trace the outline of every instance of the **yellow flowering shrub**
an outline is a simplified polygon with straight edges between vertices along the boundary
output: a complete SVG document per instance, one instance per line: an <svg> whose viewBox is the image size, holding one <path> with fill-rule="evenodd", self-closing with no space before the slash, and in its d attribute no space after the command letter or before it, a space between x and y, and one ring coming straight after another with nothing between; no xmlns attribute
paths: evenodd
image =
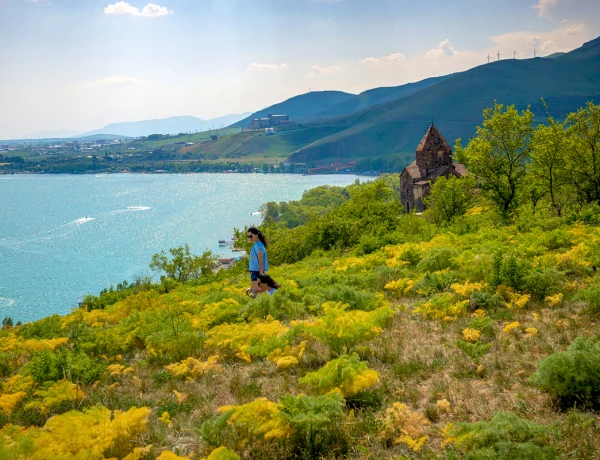
<svg viewBox="0 0 600 460"><path fill-rule="evenodd" d="M481 336L481 331L471 328L467 328L462 331L462 332L464 339L468 342L474 343L479 341Z"/></svg>
<svg viewBox="0 0 600 460"><path fill-rule="evenodd" d="M28 392L30 390L34 387L34 383L33 379L29 376L24 376L20 374L16 374L12 376L7 378L2 384L2 392L5 393Z"/></svg>
<svg viewBox="0 0 600 460"><path fill-rule="evenodd" d="M481 309L478 309L474 311L471 316L475 318L481 318L485 317L485 311Z"/></svg>
<svg viewBox="0 0 600 460"><path fill-rule="evenodd" d="M526 336L533 336L538 334L538 330L537 329L533 327L530 327L525 329Z"/></svg>
<svg viewBox="0 0 600 460"><path fill-rule="evenodd" d="M286 368L291 367L298 364L301 359L307 345L307 341L303 341L297 345L292 347L288 345L283 351L279 348L271 352L267 357L268 360L274 362L278 368Z"/></svg>
<svg viewBox="0 0 600 460"><path fill-rule="evenodd" d="M194 329L199 330L208 331L214 324L233 319L239 314L240 308L240 304L236 299L228 298L220 301L207 304L202 306L199 312L190 316L190 321Z"/></svg>
<svg viewBox="0 0 600 460"><path fill-rule="evenodd" d="M531 297L529 294L510 293L509 296L510 301L506 304L509 309L519 310L523 309L527 304L530 301Z"/></svg>
<svg viewBox="0 0 600 460"><path fill-rule="evenodd" d="M212 451L210 455L202 460L240 460L240 456L233 451L223 446L222 446Z"/></svg>
<svg viewBox="0 0 600 460"><path fill-rule="evenodd" d="M550 296L545 297L545 301L547 302L550 307L556 307L560 305L562 301L564 296L563 293L557 293L557 294Z"/></svg>
<svg viewBox="0 0 600 460"><path fill-rule="evenodd" d="M189 460L189 457L183 457L176 454L171 451L167 450L163 450L160 455L155 459L158 460Z"/></svg>
<svg viewBox="0 0 600 460"><path fill-rule="evenodd" d="M39 408L42 413L47 414L53 406L66 401L80 401L85 397L85 393L79 388L79 386L67 380L59 380L61 381L55 382L46 389L40 389L33 394L39 398L25 405L25 409Z"/></svg>
<svg viewBox="0 0 600 460"><path fill-rule="evenodd" d="M424 436L424 428L431 424L427 419L417 412L409 410L406 405L395 401L393 405L387 408L383 422L383 429L382 436L386 439L393 439L395 444L404 444L412 450L416 452L420 451L428 436Z"/></svg>
<svg viewBox="0 0 600 460"><path fill-rule="evenodd" d="M309 336L315 337L330 347L337 355L344 351L349 352L360 342L374 338L380 334L385 323L394 314L390 307L384 306L371 311L353 310L347 312L348 304L328 302L323 304L324 314L316 319L310 324L304 325L304 332Z"/></svg>
<svg viewBox="0 0 600 460"><path fill-rule="evenodd" d="M7 415L11 414L15 407L27 396L27 392L19 391L11 394L4 394L0 396L0 413Z"/></svg>
<svg viewBox="0 0 600 460"><path fill-rule="evenodd" d="M180 362L164 366L165 369L171 373L175 377L191 375L194 378L198 378L210 372L222 373L222 366L218 363L219 359L219 354L208 357L204 362L192 357L189 357Z"/></svg>
<svg viewBox="0 0 600 460"><path fill-rule="evenodd" d="M283 345L281 337L290 329L279 321L269 316L265 322L254 321L250 323L238 324L230 324L226 323L215 327L209 331L206 346L210 348L217 348L232 352L241 358L247 360L253 357L267 357L271 351Z"/></svg>
<svg viewBox="0 0 600 460"><path fill-rule="evenodd" d="M451 407L451 406L450 402L446 399L441 399L436 402L436 409L441 413L446 413L450 411Z"/></svg>
<svg viewBox="0 0 600 460"><path fill-rule="evenodd" d="M12 458L26 458L30 460L67 459L104 459L104 453L110 449L121 458L125 457L129 452L132 440L144 431L147 425L150 409L146 407L138 408L134 407L125 412L119 411L112 411L102 406L96 406L80 411L72 411L51 417L41 429L33 427L26 429L8 424L0 432L5 444L11 447Z"/></svg>
<svg viewBox="0 0 600 460"><path fill-rule="evenodd" d="M503 329L504 332L507 333L514 329L519 327L521 323L517 322L512 322L510 323L505 325L505 326Z"/></svg>
<svg viewBox="0 0 600 460"><path fill-rule="evenodd" d="M387 283L384 287L384 289L391 291L395 293L397 297L406 296L411 293L415 283L412 279L406 278L402 278L395 281L391 281Z"/></svg>
<svg viewBox="0 0 600 460"><path fill-rule="evenodd" d="M164 411L158 419L160 421L165 425L169 427L172 425L171 419L170 417L170 413L166 411Z"/></svg>
<svg viewBox="0 0 600 460"><path fill-rule="evenodd" d="M379 374L375 371L368 368L366 363L362 362L356 354L350 355L344 355L327 363L317 371L308 373L302 378L298 380L301 384L310 386L315 393L322 394L339 393L342 397L347 398L355 395L370 388L379 382Z"/></svg>
<svg viewBox="0 0 600 460"><path fill-rule="evenodd" d="M227 422L230 426L241 429L245 432L268 439L279 439L287 437L292 432L292 428L281 414L277 405L265 398L259 398L249 403L236 406L222 406L217 410L221 413L225 413L229 415Z"/></svg>
<svg viewBox="0 0 600 460"><path fill-rule="evenodd" d="M427 319L434 319L453 320L459 316L463 316L467 314L467 308L470 302L469 300L466 300L455 302L452 295L448 293L444 293L442 294L433 296L428 300L418 305L416 309L413 310L413 314L418 314Z"/></svg>
<svg viewBox="0 0 600 460"><path fill-rule="evenodd" d="M454 292L460 296L464 298L470 298L471 294L476 291L483 291L487 287L486 283L481 282L479 283L472 283L467 280L464 284L456 283L451 284L450 289Z"/></svg>
<svg viewBox="0 0 600 460"><path fill-rule="evenodd" d="M133 451L123 458L123 460L143 460L147 458L152 452L153 445L149 445L147 446L134 448Z"/></svg>

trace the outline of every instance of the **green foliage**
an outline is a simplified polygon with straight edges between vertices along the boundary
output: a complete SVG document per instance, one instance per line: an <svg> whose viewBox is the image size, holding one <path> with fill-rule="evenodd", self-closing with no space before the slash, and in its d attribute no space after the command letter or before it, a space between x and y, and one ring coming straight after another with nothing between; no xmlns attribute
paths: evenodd
<svg viewBox="0 0 600 460"><path fill-rule="evenodd" d="M431 272L440 271L448 268L452 269L457 267L457 263L454 259L458 254L457 250L453 248L445 246L440 246L438 247L434 247L424 253L421 260L416 267L419 272Z"/></svg>
<svg viewBox="0 0 600 460"><path fill-rule="evenodd" d="M531 380L544 391L548 392L555 398L562 409L573 407L584 409L600 409L600 345L592 340L579 337L570 345L566 351L555 353L538 361L538 368Z"/></svg>
<svg viewBox="0 0 600 460"><path fill-rule="evenodd" d="M587 305L587 313L595 317L600 317L600 286L595 284L586 289L581 290L576 294L576 299L585 301Z"/></svg>
<svg viewBox="0 0 600 460"><path fill-rule="evenodd" d="M91 358L86 353L73 353L62 348L55 351L47 350L43 350L34 354L31 359L24 367L23 371L24 375L30 375L36 383L41 384L48 382L66 379L76 383L92 384L102 376L106 369L106 364L98 360Z"/></svg>
<svg viewBox="0 0 600 460"><path fill-rule="evenodd" d="M523 278L524 284L524 288L531 293L534 298L538 300L542 300L547 296L554 293L560 289L565 276L565 272L560 271L553 267L547 268L534 268Z"/></svg>
<svg viewBox="0 0 600 460"><path fill-rule="evenodd" d="M216 258L211 251L206 251L200 256L194 255L190 253L189 246L187 245L169 249L171 256L170 260L164 251L153 255L150 268L158 272L165 272L167 277L175 280L178 282L184 282L189 280L198 279L203 276L209 276L212 272L212 268L215 266Z"/></svg>
<svg viewBox="0 0 600 460"><path fill-rule="evenodd" d="M378 383L378 373L368 368L366 364L359 359L358 355L354 353L351 355L343 355L329 362L316 372L310 372L300 379L299 383L310 386L317 394L321 394L338 393L345 398L353 396L364 391Z"/></svg>
<svg viewBox="0 0 600 460"><path fill-rule="evenodd" d="M153 289L153 287L149 279L145 279L143 280L137 280L136 282L129 284L126 280L118 284L115 289L112 285L109 289L102 290L98 296L96 296L89 294L83 298L82 307L89 311L94 310L101 310L129 296L145 290Z"/></svg>
<svg viewBox="0 0 600 460"><path fill-rule="evenodd" d="M464 452L467 459L478 460L527 459L536 460L550 460L559 458L554 447L549 444L549 439L552 432L551 428L528 421L510 413L504 412L495 412L491 420L472 423L458 423L452 426L449 435L455 438L456 446Z"/></svg>
<svg viewBox="0 0 600 460"><path fill-rule="evenodd" d="M475 318L471 320L468 327L473 329L478 330L485 336L487 336L487 338L491 338L495 337L495 323L489 316L485 316L480 318Z"/></svg>
<svg viewBox="0 0 600 460"><path fill-rule="evenodd" d="M493 310L501 307L505 304L504 300L501 295L495 294L490 294L489 292L481 291L474 291L470 297L470 302L472 307L476 309L478 308L487 311Z"/></svg>
<svg viewBox="0 0 600 460"><path fill-rule="evenodd" d="M484 355L491 348L491 344L485 344L481 342L472 343L461 340L459 340L454 343L464 354L472 358L476 359Z"/></svg>
<svg viewBox="0 0 600 460"><path fill-rule="evenodd" d="M498 212L503 219L509 219L518 207L524 188L523 179L526 173L530 152L530 143L533 132L533 113L528 109L519 114L514 105L505 107L501 104L495 103L494 108L488 108L483 111L484 120L482 126L478 126L475 136L471 139L466 147L462 148L459 139L455 148L457 160L465 164L467 168L480 182L480 187L494 204Z"/></svg>
<svg viewBox="0 0 600 460"><path fill-rule="evenodd" d="M530 263L526 260L519 257L514 253L504 255L499 252L495 254L492 266L492 271L488 280L488 284L494 288L500 285L511 287L519 291L525 288L525 277L528 273L530 268Z"/></svg>
<svg viewBox="0 0 600 460"><path fill-rule="evenodd" d="M55 314L42 319L35 322L27 323L19 329L18 334L25 339L30 339L34 338L41 339L51 339L65 336L65 331L61 329L62 323L60 315Z"/></svg>
<svg viewBox="0 0 600 460"><path fill-rule="evenodd" d="M331 453L337 443L339 449L344 449L345 439L339 426L344 414L345 401L338 393L320 396L288 395L281 397L279 405L281 413L294 430L290 441L294 447L294 453L298 458L307 459L317 459Z"/></svg>
<svg viewBox="0 0 600 460"><path fill-rule="evenodd" d="M472 204L473 200L473 190L475 187L475 180L469 177L463 178L457 178L453 176L448 178L441 176L432 184L430 195L424 198L424 203L428 206L425 215L439 227L445 224L450 224L454 222L456 218L464 215Z"/></svg>

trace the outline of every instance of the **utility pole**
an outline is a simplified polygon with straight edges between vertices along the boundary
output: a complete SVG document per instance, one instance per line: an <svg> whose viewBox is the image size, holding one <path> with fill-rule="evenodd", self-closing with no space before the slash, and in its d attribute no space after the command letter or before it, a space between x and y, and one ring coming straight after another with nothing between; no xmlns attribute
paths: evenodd
<svg viewBox="0 0 600 460"><path fill-rule="evenodd" d="M498 49L497 55L497 59L499 62L500 58L500 54Z"/></svg>
<svg viewBox="0 0 600 460"><path fill-rule="evenodd" d="M488 52L487 59L488 65L490 62L490 55Z"/></svg>
<svg viewBox="0 0 600 460"><path fill-rule="evenodd" d="M516 59L516 50L514 50L513 53L513 59Z"/></svg>
<svg viewBox="0 0 600 460"><path fill-rule="evenodd" d="M536 56L536 51L535 47L533 51L534 57L535 59Z"/></svg>

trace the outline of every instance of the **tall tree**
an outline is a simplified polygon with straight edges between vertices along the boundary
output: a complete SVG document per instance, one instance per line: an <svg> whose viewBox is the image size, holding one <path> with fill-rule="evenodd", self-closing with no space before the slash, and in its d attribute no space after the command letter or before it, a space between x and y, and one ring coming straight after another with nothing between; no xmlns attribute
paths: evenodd
<svg viewBox="0 0 600 460"><path fill-rule="evenodd" d="M428 207L426 214L438 227L446 223L451 223L458 217L464 215L473 202L473 190L475 186L475 182L471 177L461 178L457 178L453 176L448 178L441 176L432 185L430 194L424 199L425 203Z"/></svg>
<svg viewBox="0 0 600 460"><path fill-rule="evenodd" d="M574 184L583 200L590 203L594 202L600 204L600 105L595 105L589 101L584 108L580 108L576 113L571 113L567 118L567 135L568 141L567 156L568 166Z"/></svg>
<svg viewBox="0 0 600 460"><path fill-rule="evenodd" d="M496 206L498 212L504 219L508 220L519 204L524 185L523 179L526 173L530 152L530 145L533 129L533 114L529 108L519 113L512 104L505 109L503 104L495 103L494 108L488 108L483 111L484 120L482 126L478 126L475 136L470 140L467 146L463 148L461 144L461 138L457 140L455 150L456 156L478 180L481 188Z"/></svg>
<svg viewBox="0 0 600 460"><path fill-rule="evenodd" d="M566 120L562 122L557 122L549 115L546 104L544 102L548 115L548 125L539 124L533 135L531 145L530 179L528 183L535 185L535 189L547 195L551 205L556 214L560 217L565 204L569 200L566 190L568 186L567 167L567 159L568 143L565 130Z"/></svg>

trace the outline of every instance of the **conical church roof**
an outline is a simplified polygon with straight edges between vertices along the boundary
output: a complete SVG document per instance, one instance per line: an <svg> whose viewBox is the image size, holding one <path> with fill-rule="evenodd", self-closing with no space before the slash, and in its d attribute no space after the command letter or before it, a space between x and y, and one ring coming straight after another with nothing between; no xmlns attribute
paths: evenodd
<svg viewBox="0 0 600 460"><path fill-rule="evenodd" d="M432 122L430 126L422 139L417 147L416 152L437 152L441 150L447 153L451 154L452 150L448 143L437 129Z"/></svg>

